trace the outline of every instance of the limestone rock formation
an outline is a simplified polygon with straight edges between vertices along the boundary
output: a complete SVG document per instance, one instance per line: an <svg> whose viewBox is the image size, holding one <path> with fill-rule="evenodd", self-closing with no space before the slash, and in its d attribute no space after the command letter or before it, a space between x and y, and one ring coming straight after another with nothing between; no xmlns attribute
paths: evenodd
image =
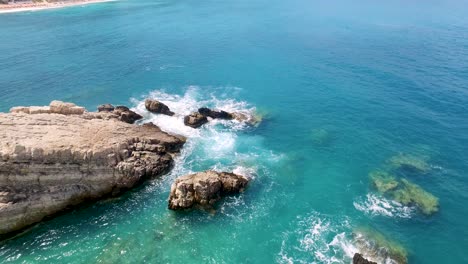
<svg viewBox="0 0 468 264"><path fill-rule="evenodd" d="M10 113L16 113L39 114L44 114L53 113L57 114L70 115L80 115L85 112L85 108L76 105L72 103L67 103L59 101L52 101L49 106L34 106L26 107L22 106L18 107L14 107L10 109Z"/></svg>
<svg viewBox="0 0 468 264"><path fill-rule="evenodd" d="M212 206L225 195L233 194L241 192L245 189L249 181L247 177L227 172L205 171L180 177L172 184L169 199L168 208L174 210L187 209L197 205L204 206Z"/></svg>
<svg viewBox="0 0 468 264"><path fill-rule="evenodd" d="M171 111L168 106L163 103L156 100L150 99L146 99L145 102L145 107L149 112L159 114L164 114L169 116L173 116L174 114L175 113Z"/></svg>
<svg viewBox="0 0 468 264"><path fill-rule="evenodd" d="M359 253L355 253L355 254L353 258L353 264L378 264L375 262L373 262L366 259L360 254Z"/></svg>
<svg viewBox="0 0 468 264"><path fill-rule="evenodd" d="M35 107L13 108L11 113L0 113L0 236L26 227L62 210L89 200L93 200L118 194L137 185L146 179L158 176L170 170L173 163L173 157L183 146L185 138L163 132L153 124L138 126L119 121L129 121L133 118L127 107L118 107L113 112L91 113L82 111L83 108L67 103L53 102L45 112L38 113Z"/></svg>
<svg viewBox="0 0 468 264"><path fill-rule="evenodd" d="M196 112L184 117L184 124L193 128L198 128L203 125L207 123L208 121L207 117L197 112Z"/></svg>

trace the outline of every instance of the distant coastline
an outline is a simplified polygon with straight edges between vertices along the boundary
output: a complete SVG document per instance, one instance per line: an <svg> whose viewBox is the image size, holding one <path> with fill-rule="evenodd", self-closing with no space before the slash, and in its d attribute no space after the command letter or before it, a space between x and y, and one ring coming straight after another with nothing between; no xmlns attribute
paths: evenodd
<svg viewBox="0 0 468 264"><path fill-rule="evenodd" d="M4 4L0 4L0 14L5 13L9 13L29 11L35 11L49 9L62 8L66 7L84 5L98 3L116 1L114 0L69 0L71 1L51 2L24 2Z"/></svg>

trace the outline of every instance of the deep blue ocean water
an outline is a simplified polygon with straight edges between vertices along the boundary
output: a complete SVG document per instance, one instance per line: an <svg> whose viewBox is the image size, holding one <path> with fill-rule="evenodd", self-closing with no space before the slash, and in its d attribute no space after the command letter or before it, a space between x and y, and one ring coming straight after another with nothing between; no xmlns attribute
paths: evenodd
<svg viewBox="0 0 468 264"><path fill-rule="evenodd" d="M386 254L373 255L355 239L360 229L373 229L406 249L409 263L468 263L468 56L468 3L463 1L356 1L174 0L123 0L114 2L44 11L0 14L0 112L18 105L46 105L53 99L75 102L92 110L102 103L124 104L132 107L167 131L187 135L189 139L172 172L118 198L81 208L38 225L19 236L0 243L0 263L350 263L352 255L358 250L383 263ZM212 213L197 211L178 213L167 210L167 198L171 182L178 176L207 169L232 170L252 177L250 188L242 195L225 198ZM372 186L368 173L388 167L388 160L397 155L423 157L430 168L425 174L401 169L397 173L439 198L439 212L425 216L414 206L404 206L377 192ZM168 104L177 113L184 114L203 106L256 113L264 118L258 127L246 127L234 122L213 122L199 130L184 127L180 117L155 116L145 111L141 101L148 97L156 98Z"/></svg>

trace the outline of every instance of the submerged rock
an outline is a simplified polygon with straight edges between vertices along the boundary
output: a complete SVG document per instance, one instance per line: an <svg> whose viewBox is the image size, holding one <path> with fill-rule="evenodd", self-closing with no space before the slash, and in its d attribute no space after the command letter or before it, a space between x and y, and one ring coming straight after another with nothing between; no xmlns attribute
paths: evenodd
<svg viewBox="0 0 468 264"><path fill-rule="evenodd" d="M418 156L403 154L399 154L389 159L389 163L392 168L396 169L400 169L413 172L422 173L427 173L429 172L431 167L430 166L427 161L427 157L422 156Z"/></svg>
<svg viewBox="0 0 468 264"><path fill-rule="evenodd" d="M129 116L122 118L123 114L131 112L125 107L118 107L112 112L73 114L81 111L79 107L66 103L54 103L49 113L28 114L26 110L34 107L29 107L6 114L0 112L0 186L0 236L26 227L60 211L83 202L117 194L137 185L146 179L158 176L171 169L173 162L172 157L180 150L185 141L184 137L171 135L162 131L157 126L150 124L141 126L133 125L118 121L120 119L131 120ZM114 112L119 111L119 116Z"/></svg>
<svg viewBox="0 0 468 264"><path fill-rule="evenodd" d="M373 262L366 259L360 254L359 253L355 253L353 259L353 264L378 264L375 262Z"/></svg>
<svg viewBox="0 0 468 264"><path fill-rule="evenodd" d="M149 112L158 114L162 114L170 116L174 116L174 112L170 111L169 107L163 103L156 100L150 99L146 99L145 102L145 107Z"/></svg>
<svg viewBox="0 0 468 264"><path fill-rule="evenodd" d="M394 199L404 205L416 205L424 214L429 215L437 212L439 205L438 198L423 189L419 186L405 179L401 179L402 187L396 190L393 194Z"/></svg>
<svg viewBox="0 0 468 264"><path fill-rule="evenodd" d="M354 243L357 248L362 256L374 259L377 263L389 263L406 264L408 261L408 254L405 248L400 244L395 241L389 239L381 233L373 229L367 228L362 228L354 231Z"/></svg>
<svg viewBox="0 0 468 264"><path fill-rule="evenodd" d="M184 118L184 124L193 128L198 128L207 123L208 121L207 117L197 112L195 112L185 117Z"/></svg>
<svg viewBox="0 0 468 264"><path fill-rule="evenodd" d="M199 108L198 111L201 114L207 117L210 117L214 119L222 119L229 120L233 119L233 115L232 114L222 110L220 111L215 111L205 107L201 108Z"/></svg>
<svg viewBox="0 0 468 264"><path fill-rule="evenodd" d="M326 130L322 128L320 129L314 129L311 131L310 138L313 144L319 146L325 146L329 145L332 140L332 138L329 131Z"/></svg>
<svg viewBox="0 0 468 264"><path fill-rule="evenodd" d="M225 195L233 194L241 192L245 189L249 181L248 177L232 173L224 172L206 171L179 177L172 185L168 204L168 208L174 210L187 209L197 205L206 206L212 206Z"/></svg>
<svg viewBox="0 0 468 264"><path fill-rule="evenodd" d="M389 174L389 173L382 171L375 171L370 173L370 175L369 175L374 186L379 192L384 193L388 192L395 189L399 186L399 183L394 176Z"/></svg>

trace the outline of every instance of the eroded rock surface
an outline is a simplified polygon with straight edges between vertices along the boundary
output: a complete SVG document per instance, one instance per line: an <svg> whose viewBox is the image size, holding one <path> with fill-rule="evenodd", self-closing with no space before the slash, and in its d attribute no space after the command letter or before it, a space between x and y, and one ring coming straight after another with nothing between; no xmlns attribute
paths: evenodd
<svg viewBox="0 0 468 264"><path fill-rule="evenodd" d="M180 177L172 184L169 199L168 208L174 210L187 209L197 205L206 206L212 206L225 195L233 194L241 192L245 189L250 179L244 176L226 172L206 171Z"/></svg>
<svg viewBox="0 0 468 264"><path fill-rule="evenodd" d="M158 114L162 114L172 116L174 115L174 112L171 111L168 106L163 103L156 100L150 99L146 99L145 102L145 107L149 112Z"/></svg>
<svg viewBox="0 0 468 264"><path fill-rule="evenodd" d="M184 137L167 134L151 123L139 126L119 121L120 119L131 120L132 115L127 108L122 107L116 115L117 108L111 112L93 113L82 111L76 105L53 103L58 107L51 107L44 113L31 112L34 107L13 108L11 114L0 113L0 237L10 232L19 230L71 206L87 201L118 194L137 185L146 179L158 176L170 170L173 164L173 157L181 148L185 141Z"/></svg>
<svg viewBox="0 0 468 264"><path fill-rule="evenodd" d="M198 128L207 123L208 121L207 117L203 115L198 112L194 112L194 113L184 117L184 124L193 128Z"/></svg>

